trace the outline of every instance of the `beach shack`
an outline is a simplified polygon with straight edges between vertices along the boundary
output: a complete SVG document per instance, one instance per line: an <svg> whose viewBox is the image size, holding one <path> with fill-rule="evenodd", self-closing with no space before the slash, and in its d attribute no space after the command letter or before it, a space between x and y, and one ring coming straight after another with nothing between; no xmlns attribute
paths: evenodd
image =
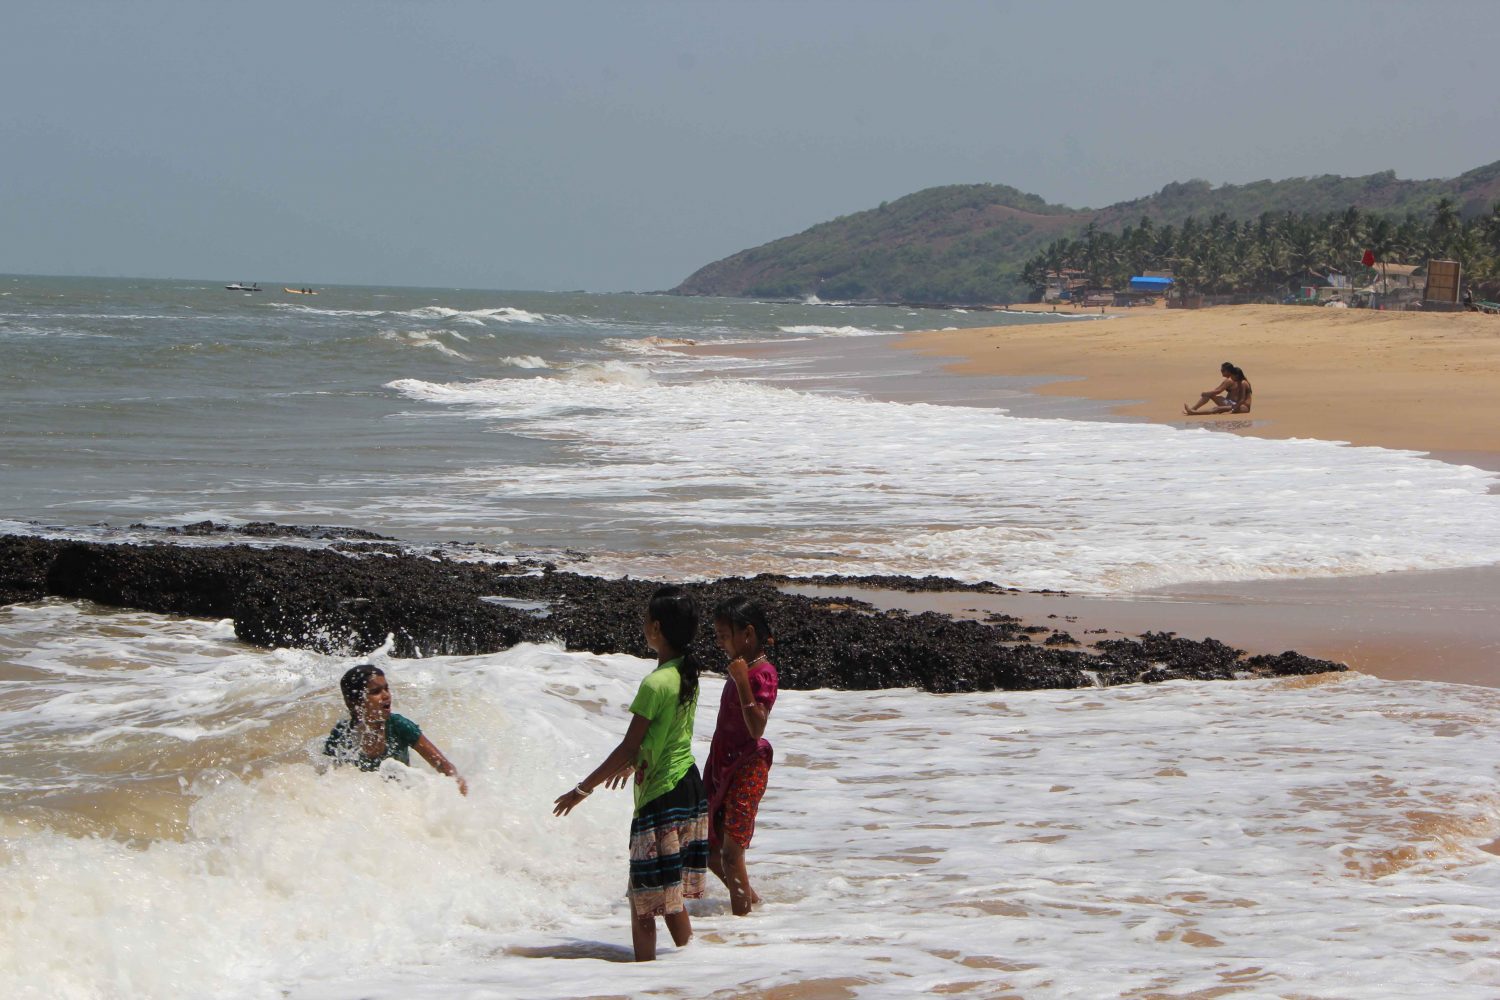
<svg viewBox="0 0 1500 1000"><path fill-rule="evenodd" d="M1132 292L1143 292L1156 295L1164 294L1174 283L1174 279L1170 277L1142 275L1130 277L1129 287Z"/></svg>
<svg viewBox="0 0 1500 1000"><path fill-rule="evenodd" d="M1046 275L1042 302L1070 301L1074 299L1076 294L1084 292L1087 288L1088 284L1083 271L1075 269L1065 269L1060 272ZM1078 294L1080 301L1082 295Z"/></svg>
<svg viewBox="0 0 1500 1000"><path fill-rule="evenodd" d="M1170 289L1175 281L1172 277L1163 275L1138 275L1130 277L1128 289L1116 292L1114 296L1114 305L1129 306L1151 304Z"/></svg>
<svg viewBox="0 0 1500 1000"><path fill-rule="evenodd" d="M1382 262L1374 265L1377 276L1369 288L1373 292L1372 301L1379 309L1404 309L1419 305L1425 285L1425 276L1417 273L1422 270L1422 265L1389 263Z"/></svg>

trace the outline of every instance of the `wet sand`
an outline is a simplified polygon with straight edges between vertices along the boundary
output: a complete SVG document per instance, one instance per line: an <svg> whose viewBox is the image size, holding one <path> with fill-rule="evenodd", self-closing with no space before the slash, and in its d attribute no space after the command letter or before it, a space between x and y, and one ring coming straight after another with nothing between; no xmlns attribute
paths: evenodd
<svg viewBox="0 0 1500 1000"><path fill-rule="evenodd" d="M817 596L850 596L882 608L933 611L977 619L996 611L1067 632L1082 643L1151 631L1170 631L1191 639L1214 638L1255 654L1288 650L1348 664L1351 668L1387 679L1442 681L1500 687L1500 567L1342 578L1208 584L1194 592L1154 591L1125 596L1038 594L912 593L816 587L794 587L792 591Z"/></svg>

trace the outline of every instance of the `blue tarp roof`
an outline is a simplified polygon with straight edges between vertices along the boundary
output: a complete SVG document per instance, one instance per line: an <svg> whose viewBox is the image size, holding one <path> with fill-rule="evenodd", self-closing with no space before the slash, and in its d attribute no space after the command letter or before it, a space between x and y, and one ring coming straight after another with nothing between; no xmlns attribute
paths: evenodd
<svg viewBox="0 0 1500 1000"><path fill-rule="evenodd" d="M1173 283L1173 279L1168 277L1156 277L1134 276L1130 278L1130 286L1131 290L1148 291L1157 291L1164 290Z"/></svg>

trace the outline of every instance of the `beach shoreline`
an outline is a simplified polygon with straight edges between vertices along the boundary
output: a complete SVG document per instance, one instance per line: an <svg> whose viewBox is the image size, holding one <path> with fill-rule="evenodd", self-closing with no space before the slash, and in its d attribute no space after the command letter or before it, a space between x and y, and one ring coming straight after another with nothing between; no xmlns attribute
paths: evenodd
<svg viewBox="0 0 1500 1000"><path fill-rule="evenodd" d="M1116 417L1271 438L1314 438L1417 452L1434 460L1500 471L1500 410L1488 383L1500 372L1500 320L1472 313L1396 313L1271 306L1241 306L1199 310L1142 309L1097 322L914 333L894 341L895 348L939 360L950 374L1050 377L1030 392L1105 404ZM1112 597L1058 598L1059 614L1087 613L1091 619L1126 632L1150 625L1233 643L1283 644L1391 680L1432 680L1500 687L1500 631L1491 626L1500 610L1500 565L1461 570L1213 584ZM1257 387L1252 415L1184 418L1179 404L1213 385L1221 359L1244 367ZM1183 470L1184 486L1229 474L1227 470Z"/></svg>
<svg viewBox="0 0 1500 1000"><path fill-rule="evenodd" d="M1200 426L1266 438L1312 438L1426 453L1500 454L1500 409L1492 385L1500 373L1500 318L1474 313L1424 313L1249 305L1197 310L1150 308L1109 314L1102 322L1017 325L914 333L897 340L896 347L947 360L946 369L959 374L1047 377L1056 380L1035 389L1037 393L1107 401L1118 415L1178 426ZM1184 418L1180 407L1219 383L1218 365L1227 359L1245 370L1255 390L1252 414Z"/></svg>

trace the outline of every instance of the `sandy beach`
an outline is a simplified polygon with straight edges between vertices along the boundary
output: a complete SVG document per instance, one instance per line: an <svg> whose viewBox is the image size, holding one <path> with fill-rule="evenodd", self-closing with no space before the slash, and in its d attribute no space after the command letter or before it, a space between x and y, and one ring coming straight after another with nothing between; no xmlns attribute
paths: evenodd
<svg viewBox="0 0 1500 1000"><path fill-rule="evenodd" d="M1191 420L1245 434L1276 438L1307 437L1428 452L1500 454L1500 404L1491 385L1500 372L1500 317L1471 313L1431 314L1286 306L1238 306L1196 310L1143 309L1115 313L1102 320L922 333L903 338L900 345L930 355L958 358L951 370L963 373L1050 376L1066 379L1036 389L1041 393L1120 401L1118 413L1171 424ZM1244 368L1254 388L1254 411L1248 416L1183 418L1180 407L1218 383L1218 364L1226 359Z"/></svg>
<svg viewBox="0 0 1500 1000"><path fill-rule="evenodd" d="M1116 402L1115 413L1178 426L1201 425L1239 434L1276 438L1307 437L1423 452L1445 461L1500 469L1500 405L1488 385L1500 372L1500 318L1470 313L1429 314L1243 305L1188 312L1158 308L1111 314L1105 320L920 333L900 339L899 347L955 360L947 369L961 374L1056 376L1035 393ZM1130 597L1063 597L1028 595L1009 603L1013 613L1075 615L1082 625L1127 633L1166 628L1195 639L1210 636L1238 645L1296 648L1385 678L1437 680L1500 686L1500 633L1494 612L1500 605L1500 566L1457 571L1224 584L1195 588L1168 588ZM1245 369L1255 387L1255 411L1249 416L1181 417L1181 403L1215 384L1218 362L1228 359ZM923 602L959 612L986 604L927 595ZM1221 475L1224 470L1184 470L1184 475ZM893 597L880 603L913 603Z"/></svg>

